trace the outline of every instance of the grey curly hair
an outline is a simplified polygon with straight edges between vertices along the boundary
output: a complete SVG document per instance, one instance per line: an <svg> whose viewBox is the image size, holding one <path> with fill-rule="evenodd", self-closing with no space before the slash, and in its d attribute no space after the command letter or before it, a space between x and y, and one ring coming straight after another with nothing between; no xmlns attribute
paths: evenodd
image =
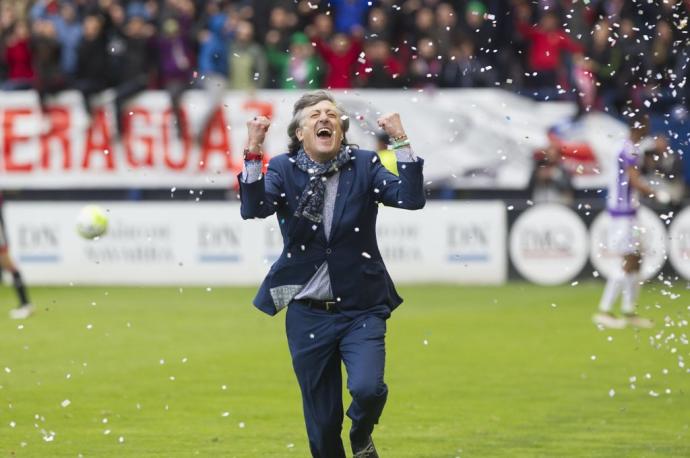
<svg viewBox="0 0 690 458"><path fill-rule="evenodd" d="M296 135L297 128L300 127L303 117L304 109L317 104L324 100L332 102L336 107L340 114L340 118L343 134L342 145L347 145L348 143L345 135L349 128L349 118L341 104L336 102L332 94L323 90L317 90L303 95L295 104L293 110L293 116L288 126L287 130L289 138L288 150L289 154L293 154L300 150L302 145Z"/></svg>

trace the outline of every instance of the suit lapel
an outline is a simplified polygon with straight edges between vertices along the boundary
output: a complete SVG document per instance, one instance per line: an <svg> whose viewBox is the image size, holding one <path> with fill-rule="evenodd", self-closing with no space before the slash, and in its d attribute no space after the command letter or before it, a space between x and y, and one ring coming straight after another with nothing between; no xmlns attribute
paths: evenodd
<svg viewBox="0 0 690 458"><path fill-rule="evenodd" d="M340 174L336 196L334 211L329 238L330 241L332 241L337 228L343 213L348 196L354 180L354 166L350 160L340 171Z"/></svg>

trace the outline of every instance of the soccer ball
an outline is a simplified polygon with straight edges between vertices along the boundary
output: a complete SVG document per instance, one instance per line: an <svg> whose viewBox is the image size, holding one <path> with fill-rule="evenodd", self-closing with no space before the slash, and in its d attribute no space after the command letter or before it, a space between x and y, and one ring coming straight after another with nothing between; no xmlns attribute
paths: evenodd
<svg viewBox="0 0 690 458"><path fill-rule="evenodd" d="M80 212L77 219L77 231L84 239L93 239L102 235L106 232L108 225L108 218L104 211L97 205L86 205Z"/></svg>

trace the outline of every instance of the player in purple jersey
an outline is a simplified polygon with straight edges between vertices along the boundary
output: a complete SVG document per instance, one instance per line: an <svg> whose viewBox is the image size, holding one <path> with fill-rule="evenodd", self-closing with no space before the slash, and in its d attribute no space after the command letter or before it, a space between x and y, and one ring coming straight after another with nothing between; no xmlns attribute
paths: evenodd
<svg viewBox="0 0 690 458"><path fill-rule="evenodd" d="M640 171L639 143L647 135L649 121L646 115L636 113L630 118L630 134L623 147L617 156L615 166L609 183L607 199L607 210L611 217L611 224L608 230L608 249L621 257L620 270L612 274L608 279L599 305L599 309L593 318L595 324L611 328L622 328L627 325L648 328L654 324L648 319L640 316L636 313L636 304L640 286L639 273L642 259L640 235L640 229L637 219L637 211L639 207L639 193L656 197L659 202L669 203L664 194L656 193L641 176ZM612 310L620 294L622 298L621 306L622 318L617 317Z"/></svg>
<svg viewBox="0 0 690 458"><path fill-rule="evenodd" d="M20 272L9 254L8 244L2 214L3 197L0 192L0 267L4 270L10 272L13 278L13 284L18 296L20 304L17 308L10 310L10 317L14 319L24 319L29 317L34 311L34 306L30 303L26 289Z"/></svg>

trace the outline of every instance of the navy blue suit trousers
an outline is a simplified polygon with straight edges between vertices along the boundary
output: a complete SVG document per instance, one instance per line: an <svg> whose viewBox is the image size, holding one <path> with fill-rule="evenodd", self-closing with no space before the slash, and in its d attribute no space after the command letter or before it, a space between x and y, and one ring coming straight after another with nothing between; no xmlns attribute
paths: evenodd
<svg viewBox="0 0 690 458"><path fill-rule="evenodd" d="M346 457L341 437L343 413L341 362L345 365L347 376L347 388L353 399L346 413L352 420L350 440L360 442L365 441L372 432L383 410L387 398L388 388L384 381L386 320L390 315L389 307L382 305L354 313L338 311L332 312L312 308L297 299L289 305L286 318L286 332L294 369L302 394L304 415L311 452L314 458L342 458Z"/></svg>

